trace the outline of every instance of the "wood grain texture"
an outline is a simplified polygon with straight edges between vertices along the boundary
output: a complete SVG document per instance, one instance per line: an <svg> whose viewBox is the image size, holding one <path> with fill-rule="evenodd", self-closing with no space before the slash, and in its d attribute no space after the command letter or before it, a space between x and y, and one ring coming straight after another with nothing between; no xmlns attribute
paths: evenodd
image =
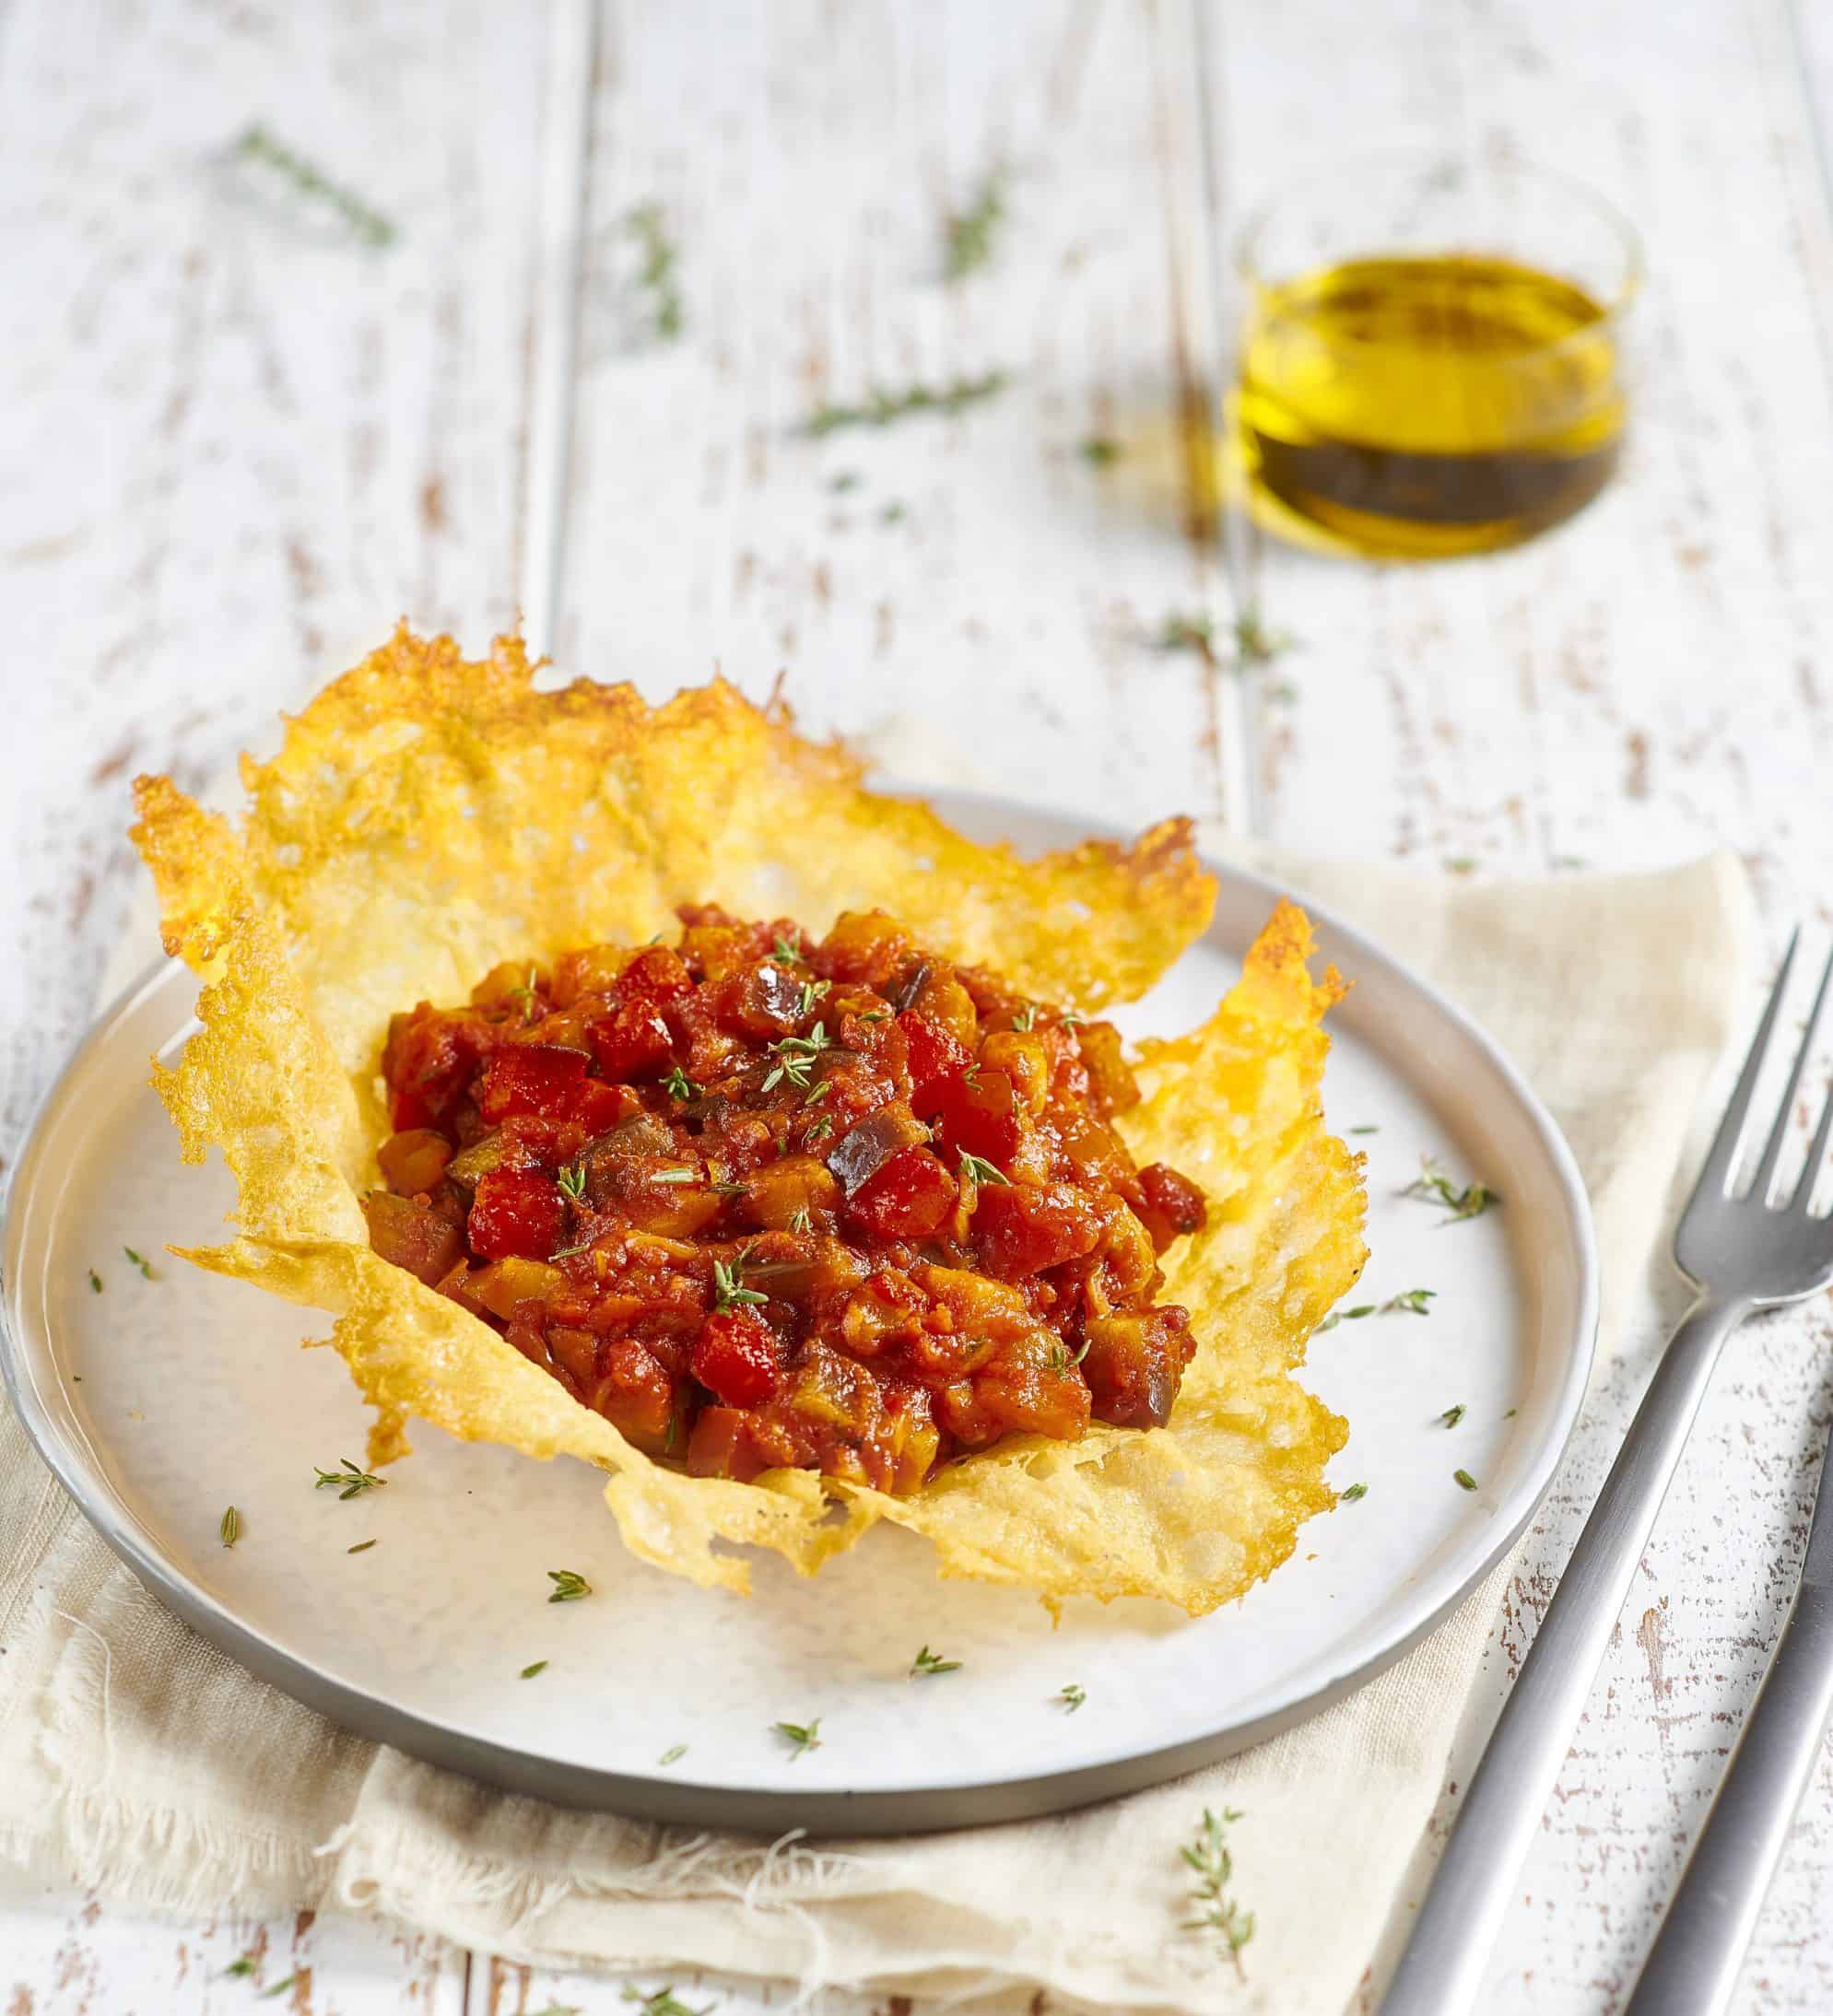
<svg viewBox="0 0 1833 2016"><path fill-rule="evenodd" d="M1513 872L1663 861L1724 844L1749 862L1773 933L1796 913L1833 923L1833 241L1815 120L1833 124L1833 20L1780 1L1241 0L1223 10L1119 0L675 6L603 4L591 94L558 653L566 664L662 691L719 665L755 695L777 679L809 721L982 783L1135 825L1169 808L1231 814L1287 845ZM570 6L130 6L120 0L17 0L0 19L0 238L15 284L0 291L0 586L25 647L9 669L0 803L13 955L0 981L3 1153L75 1035L135 886L121 833L132 771L166 766L194 785L405 612L480 641L540 575L526 480L558 342L550 275L570 193L543 179ZM1357 135L1557 161L1616 197L1648 240L1635 437L1624 479L1576 523L1516 554L1428 569L1328 564L1243 537L1225 568L1199 423L1222 379L1220 248L1287 164L1339 153ZM1753 1325L1714 1389L1548 1818L1486 1999L1498 2012L1618 2009L1758 1680L1792 1588L1833 1401L1826 1306ZM352 1928L145 1927L73 1899L0 1897L0 1988L8 2014L241 2008L247 1984L219 1971L264 1940L268 1984L298 1952L318 2011L412 2007L483 2016L624 2007L620 1984L530 1973ZM1539 1617L1662 1339L1646 1322L1604 1381L1513 1587L1449 1783L1460 1783ZM1833 1782L1810 1797L1744 1985L1749 2011L1833 2008ZM393 216L401 239L378 254L225 177L218 156L254 117ZM1166 616L1253 602L1301 648L1262 674L1152 645ZM958 416L807 437L819 406L1000 369L1006 389ZM1008 220L984 269L946 284L945 223L999 170ZM630 213L653 203L678 249L682 334L659 341ZM680 1982L693 2007L780 2008L771 1991Z"/></svg>

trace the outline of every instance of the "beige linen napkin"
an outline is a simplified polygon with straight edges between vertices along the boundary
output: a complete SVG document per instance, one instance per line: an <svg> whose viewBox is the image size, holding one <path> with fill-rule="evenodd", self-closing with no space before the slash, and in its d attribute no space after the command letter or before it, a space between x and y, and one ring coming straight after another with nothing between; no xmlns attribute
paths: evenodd
<svg viewBox="0 0 1833 2016"><path fill-rule="evenodd" d="M495 1793L347 1736L252 1679L179 1624L121 1568L67 1504L9 1415L0 1438L0 1856L128 1902L167 1910L276 1912L308 1904L379 1913L515 1959L611 1962L658 1971L684 1963L887 1992L1025 1998L1032 1990L1110 2008L1336 2016L1357 1989L1407 1881L1498 1606L1502 1575L1403 1663L1327 1714L1231 1763L1122 1801L1035 1823L891 1843L758 1844L562 1811ZM1371 932L1468 1008L1512 1053L1565 1127L1591 1187L1605 1272L1604 1358L1629 1319L1639 1338L1654 1330L1649 1264L1695 1101L1740 1005L1751 936L1745 885L1730 857L1660 874L1489 886L1323 862L1257 861ZM1205 1808L1234 1808L1235 1893L1258 1923L1239 1973L1214 1939L1180 1930L1188 1877L1176 1858Z"/></svg>

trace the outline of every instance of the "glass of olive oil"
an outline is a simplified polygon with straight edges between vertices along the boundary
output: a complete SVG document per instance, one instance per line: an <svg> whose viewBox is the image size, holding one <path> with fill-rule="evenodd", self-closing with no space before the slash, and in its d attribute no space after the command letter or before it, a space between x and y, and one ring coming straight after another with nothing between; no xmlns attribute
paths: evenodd
<svg viewBox="0 0 1833 2016"><path fill-rule="evenodd" d="M1497 550L1565 520L1596 496L1616 470L1624 434L1623 323L1640 278L1640 248L1632 229L1604 201L1560 174L1513 165L1387 156L1349 162L1297 183L1248 224L1237 264L1246 299L1235 414L1254 515L1310 545L1377 557L1430 557Z"/></svg>

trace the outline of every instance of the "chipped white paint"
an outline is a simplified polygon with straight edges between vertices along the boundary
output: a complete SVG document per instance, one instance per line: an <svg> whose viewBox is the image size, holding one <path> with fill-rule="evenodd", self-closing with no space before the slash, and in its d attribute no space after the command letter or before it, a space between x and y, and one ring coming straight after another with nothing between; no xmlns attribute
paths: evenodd
<svg viewBox="0 0 1833 2016"><path fill-rule="evenodd" d="M546 171L583 2L136 7L125 0L16 0L0 13L0 584L13 635L0 803L9 955L0 978L5 1149L81 1022L131 900L124 782L140 767L201 779L404 611L479 640L538 585L548 536L531 507L566 390L575 411L557 654L656 692L720 663L753 693L778 675L806 719L897 748L917 732L1015 791L1138 821L1171 805L1246 815L1284 843L1510 870L1658 861L1730 843L1750 861L1774 932L1799 910L1832 922L1833 246L1810 108L1833 119L1833 21L1780 0L1237 0L1225 13L1093 0L604 8L581 208ZM1189 427L1222 375L1210 251L1289 161L1404 136L1557 160L1613 193L1648 237L1639 425L1624 480L1576 524L1513 556L1421 570L1328 565L1245 541L1239 582L1302 649L1249 681L1149 644L1168 613L1228 604ZM1792 1584L1830 1412L1825 1305L1749 1330L1714 1390L1522 1889L1486 2000L1498 2013L1616 2009L1759 1676ZM493 2016L617 2006L616 1985L533 1975L357 1926L145 1927L74 1898L0 1892L0 2004L9 2015L240 2008L249 1983L221 1970L260 1947L265 1984L311 1968L288 2007ZM1833 2007L1833 1783L1812 1793L1744 1987L1750 2011ZM1525 1646L1659 1341L1632 1342L1597 1399L1501 1621L1467 1753ZM381 256L240 200L209 158L254 117L358 187L402 229ZM820 404L998 369L1008 389L959 417L808 440L796 429ZM626 218L654 200L680 245L686 334L671 345L647 334ZM941 284L941 219L999 164L1011 220L993 263L956 287ZM583 248L570 388L551 252L578 224ZM745 2011L781 1998L714 1984L692 1998ZM1124 449L1105 471L1076 451L1092 436Z"/></svg>

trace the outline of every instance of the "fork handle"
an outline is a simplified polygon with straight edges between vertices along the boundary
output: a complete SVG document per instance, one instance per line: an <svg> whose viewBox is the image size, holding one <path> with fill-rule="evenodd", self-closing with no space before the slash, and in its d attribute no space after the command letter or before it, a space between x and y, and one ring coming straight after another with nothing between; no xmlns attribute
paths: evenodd
<svg viewBox="0 0 1833 2016"><path fill-rule="evenodd" d="M1701 1297L1682 1319L1658 1365L1466 1790L1459 1816L1382 2005L1383 2016L1465 2016L1475 2002L1501 1920L1516 1894L1519 1869L1538 1827L1724 1341L1751 1310L1750 1303Z"/></svg>
<svg viewBox="0 0 1833 2016"><path fill-rule="evenodd" d="M1833 1588L1804 1584L1702 1833L1667 1913L1625 2016L1715 2016L1729 2008L1747 1947L1799 1805L1817 1766L1825 1728L1833 1710Z"/></svg>

